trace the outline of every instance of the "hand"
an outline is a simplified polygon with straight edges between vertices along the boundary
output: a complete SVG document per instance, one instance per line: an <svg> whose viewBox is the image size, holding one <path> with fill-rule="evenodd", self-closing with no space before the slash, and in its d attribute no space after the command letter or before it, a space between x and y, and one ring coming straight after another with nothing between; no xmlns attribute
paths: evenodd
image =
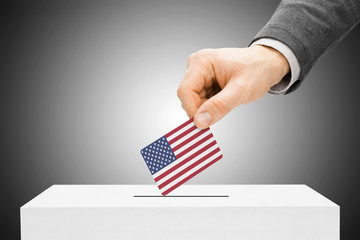
<svg viewBox="0 0 360 240"><path fill-rule="evenodd" d="M177 92L183 108L191 119L192 116L197 127L202 128L206 128L219 120L237 106L254 101L264 96L270 89L274 85L280 82L283 77L289 72L290 68L288 63L285 57L275 49L268 47L259 45L255 45L248 48L235 48L207 49L201 50L191 55L188 59L187 66L187 70Z"/></svg>

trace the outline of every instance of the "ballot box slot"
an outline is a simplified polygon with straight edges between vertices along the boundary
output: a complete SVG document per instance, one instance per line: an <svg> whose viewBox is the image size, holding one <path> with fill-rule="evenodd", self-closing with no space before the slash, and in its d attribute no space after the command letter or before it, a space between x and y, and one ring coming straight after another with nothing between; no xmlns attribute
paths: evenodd
<svg viewBox="0 0 360 240"><path fill-rule="evenodd" d="M228 195L172 195L168 196L156 195L135 195L132 197L145 198L151 198L155 197L164 198L197 198L225 198L230 196Z"/></svg>

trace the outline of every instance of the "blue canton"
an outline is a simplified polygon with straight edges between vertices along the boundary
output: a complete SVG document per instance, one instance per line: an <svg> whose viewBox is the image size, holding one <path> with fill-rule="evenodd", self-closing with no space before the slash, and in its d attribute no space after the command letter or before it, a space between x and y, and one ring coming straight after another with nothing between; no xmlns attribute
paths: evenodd
<svg viewBox="0 0 360 240"><path fill-rule="evenodd" d="M176 160L176 158L165 136L163 136L146 147L141 150L141 153L152 175L153 174L154 174L167 166Z"/></svg>

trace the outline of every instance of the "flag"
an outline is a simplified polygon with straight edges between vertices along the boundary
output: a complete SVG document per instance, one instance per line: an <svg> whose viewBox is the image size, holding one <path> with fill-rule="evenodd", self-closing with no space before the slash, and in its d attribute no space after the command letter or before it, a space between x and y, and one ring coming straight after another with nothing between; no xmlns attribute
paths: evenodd
<svg viewBox="0 0 360 240"><path fill-rule="evenodd" d="M222 158L222 154L209 128L204 129L200 129L195 126L193 119L190 119L141 150L142 155L148 168L161 192L164 196L172 191Z"/></svg>

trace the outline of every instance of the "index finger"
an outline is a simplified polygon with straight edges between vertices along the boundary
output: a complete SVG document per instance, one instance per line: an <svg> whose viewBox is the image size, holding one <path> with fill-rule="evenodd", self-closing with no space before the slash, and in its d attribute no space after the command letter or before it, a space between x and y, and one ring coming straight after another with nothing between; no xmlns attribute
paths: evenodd
<svg viewBox="0 0 360 240"><path fill-rule="evenodd" d="M187 114L191 119L194 115L197 110L206 99L206 92L205 88L209 85L208 80L210 79L210 75L207 69L199 64L194 63L187 70L184 77L181 82L178 89L177 94L182 104L183 109L185 110Z"/></svg>

